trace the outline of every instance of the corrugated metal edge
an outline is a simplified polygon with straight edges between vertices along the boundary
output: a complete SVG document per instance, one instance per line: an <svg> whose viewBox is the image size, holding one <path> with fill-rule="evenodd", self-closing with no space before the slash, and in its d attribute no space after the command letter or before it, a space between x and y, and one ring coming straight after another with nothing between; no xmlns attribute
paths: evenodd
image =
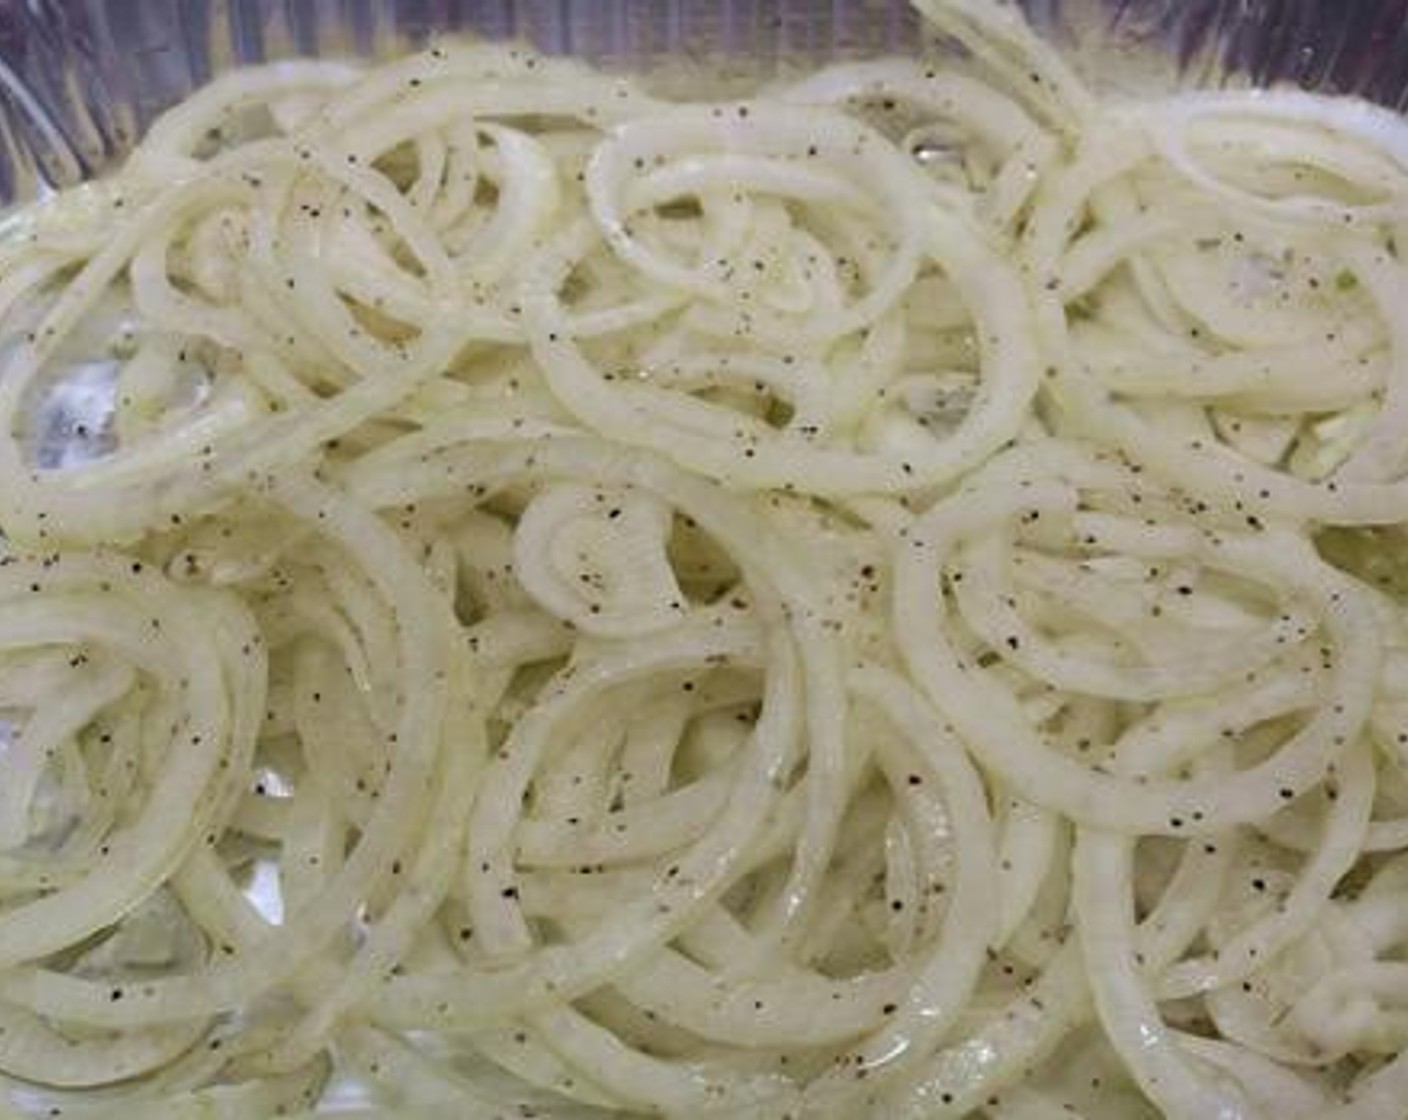
<svg viewBox="0 0 1408 1120"><path fill-rule="evenodd" d="M381 57L420 45L435 31L466 32L497 38L522 37L549 53L572 53L618 65L645 66L663 57L721 54L769 67L786 58L808 60L916 49L921 37L905 0L248 0L0 0L0 204L94 175L122 155L155 115L225 68L274 58L313 54ZM1336 92L1357 92L1398 108L1408 102L1408 0L1083 0L1099 14L1081 22L1078 54L1098 58L1103 35L1175 61L1186 84L1218 84L1237 77L1264 84L1285 80ZM1035 24L1054 33L1081 0L1022 0Z"/></svg>

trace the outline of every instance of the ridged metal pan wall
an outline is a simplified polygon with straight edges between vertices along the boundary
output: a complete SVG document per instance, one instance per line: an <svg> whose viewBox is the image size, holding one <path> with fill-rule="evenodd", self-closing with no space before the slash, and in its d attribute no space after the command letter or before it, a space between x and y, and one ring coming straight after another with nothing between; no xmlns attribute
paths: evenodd
<svg viewBox="0 0 1408 1120"><path fill-rule="evenodd" d="M918 49L918 26L905 0L0 0L0 204L28 198L99 172L125 152L157 113L221 71L238 65L300 55L384 57L412 48L436 32L466 32L497 38L522 38L551 53L569 53L628 66L648 66L665 57L719 54L746 59L764 69L783 58L816 59ZM1176 61L1189 84L1293 81L1310 88L1359 93L1401 108L1408 99L1408 0L1065 0L1026 0L1035 24L1066 42L1079 38L1086 58L1096 57L1106 41Z"/></svg>

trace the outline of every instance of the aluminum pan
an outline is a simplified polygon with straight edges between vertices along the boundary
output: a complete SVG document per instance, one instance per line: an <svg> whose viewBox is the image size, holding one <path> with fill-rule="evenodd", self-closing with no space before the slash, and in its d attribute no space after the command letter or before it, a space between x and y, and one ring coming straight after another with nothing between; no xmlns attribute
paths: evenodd
<svg viewBox="0 0 1408 1120"><path fill-rule="evenodd" d="M414 47L436 32L466 32L497 38L522 37L549 53L570 53L631 67L649 67L671 57L722 54L766 68L780 61L918 50L917 24L905 0L0 0L0 206L99 173L123 155L155 115L215 74L241 64L297 55L385 57ZM1408 0L1022 0L1034 23L1074 52L1097 81L1115 72L1121 82L1207 84L1292 80L1309 88L1359 92L1400 108L1408 98Z"/></svg>

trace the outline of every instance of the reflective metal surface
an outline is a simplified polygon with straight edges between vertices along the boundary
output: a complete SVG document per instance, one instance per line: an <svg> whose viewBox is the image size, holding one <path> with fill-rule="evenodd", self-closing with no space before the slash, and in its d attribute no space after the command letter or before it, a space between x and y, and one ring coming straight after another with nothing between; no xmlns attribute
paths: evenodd
<svg viewBox="0 0 1408 1120"><path fill-rule="evenodd" d="M1284 81L1323 91L1353 92L1401 109L1408 105L1408 0L1115 0L1108 4L1110 19L1133 34L1160 45L1181 61L1192 77L1215 81L1224 76L1239 75L1261 85Z"/></svg>
<svg viewBox="0 0 1408 1120"><path fill-rule="evenodd" d="M628 66L646 66L663 57L720 53L768 66L785 57L814 59L917 49L919 32L906 0L0 0L0 203L21 199L98 172L123 154L157 113L215 74L232 66L297 55L382 57L414 47L436 32L470 32L497 38L520 37L551 53L571 53ZM1228 80L1295 81L1312 88L1360 92L1394 106L1408 101L1408 0L1024 0L1033 22L1074 50L1099 77L1102 53L1118 51L1127 83L1131 53L1142 53L1191 84L1215 84Z"/></svg>

